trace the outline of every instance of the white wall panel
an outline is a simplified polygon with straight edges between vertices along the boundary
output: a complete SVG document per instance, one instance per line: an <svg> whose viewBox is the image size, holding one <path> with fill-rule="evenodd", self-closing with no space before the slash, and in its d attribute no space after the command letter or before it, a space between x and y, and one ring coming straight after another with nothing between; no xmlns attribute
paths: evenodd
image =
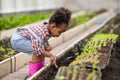
<svg viewBox="0 0 120 80"><path fill-rule="evenodd" d="M1 0L1 5L0 3L1 7L1 11L2 9L1 13L8 13L16 11L15 10L15 1L13 0Z"/></svg>
<svg viewBox="0 0 120 80"><path fill-rule="evenodd" d="M36 10L37 5L36 4L37 0L26 0L27 9L28 11L35 10Z"/></svg>
<svg viewBox="0 0 120 80"><path fill-rule="evenodd" d="M53 9L58 7L63 6L62 0L37 0L37 8L38 10L41 9L39 10L43 9L41 10L46 9Z"/></svg>
<svg viewBox="0 0 120 80"><path fill-rule="evenodd" d="M16 0L16 8L15 6L16 10L15 12L19 12L24 11L27 9L26 0Z"/></svg>
<svg viewBox="0 0 120 80"><path fill-rule="evenodd" d="M108 9L116 9L120 10L120 0L0 0L0 13L7 13L26 11L40 10L44 10L53 9L63 6L73 11L82 10L91 11L98 10L103 8Z"/></svg>
<svg viewBox="0 0 120 80"><path fill-rule="evenodd" d="M115 9L119 6L116 5L120 5L120 0L64 0L64 6L74 11L76 10L80 10L93 11L99 10L104 8L105 9Z"/></svg>
<svg viewBox="0 0 120 80"><path fill-rule="evenodd" d="M3 13L10 13L15 12L28 11L39 10L43 10L54 9L58 7L63 6L63 5L62 1L64 0L1 0L0 7L1 5L0 10L0 12Z"/></svg>

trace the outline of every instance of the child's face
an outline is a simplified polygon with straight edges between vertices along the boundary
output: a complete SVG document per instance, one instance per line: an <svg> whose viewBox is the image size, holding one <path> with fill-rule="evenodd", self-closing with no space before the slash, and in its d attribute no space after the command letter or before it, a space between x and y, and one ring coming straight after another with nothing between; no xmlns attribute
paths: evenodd
<svg viewBox="0 0 120 80"><path fill-rule="evenodd" d="M55 37L59 37L61 34L62 33L67 30L67 25L63 24L59 25L59 27L55 25L53 25L50 31L52 36Z"/></svg>

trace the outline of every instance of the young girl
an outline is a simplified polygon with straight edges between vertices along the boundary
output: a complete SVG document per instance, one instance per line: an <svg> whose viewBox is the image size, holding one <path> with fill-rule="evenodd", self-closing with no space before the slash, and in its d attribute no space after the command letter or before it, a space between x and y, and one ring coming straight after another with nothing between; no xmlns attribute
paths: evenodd
<svg viewBox="0 0 120 80"><path fill-rule="evenodd" d="M56 37L60 36L60 34L67 30L67 26L68 27L71 16L71 12L69 10L62 7L58 9L57 9L54 14L50 18L48 23L46 22L39 24L28 26L27 26L23 28L18 28L16 32L13 35L11 39L11 44L14 49L20 52L28 53L28 54L32 55L32 59L29 63L29 77L31 76L44 66L44 61L45 57L48 57L50 60L54 65L56 64L55 57L50 51L52 49L48 42L48 39L51 37Z"/></svg>

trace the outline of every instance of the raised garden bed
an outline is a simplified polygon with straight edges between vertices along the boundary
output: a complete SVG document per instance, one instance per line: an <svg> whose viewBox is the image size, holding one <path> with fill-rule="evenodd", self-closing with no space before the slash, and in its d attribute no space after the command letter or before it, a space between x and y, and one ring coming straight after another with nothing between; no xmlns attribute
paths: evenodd
<svg viewBox="0 0 120 80"><path fill-rule="evenodd" d="M106 67L109 62L111 53L112 45L112 43L116 41L116 39L118 36L119 35L109 34L97 34L99 35L95 35L84 48L83 52L79 55L76 58L69 66L73 68L66 67L67 69L62 72L63 71L64 67L62 67L62 71L61 70L60 74L58 70L58 76L57 74L56 80L79 80L77 79L86 80L101 80L101 75L97 75L96 76L95 71L92 72L94 73L89 72L89 73L87 72L93 70L98 70L99 74L101 74L101 70L102 70ZM75 72L74 69L72 73L69 74L71 75L72 76L67 76L69 73L69 70L70 72L72 68L75 69L77 65L78 68L79 66L78 70L79 68L78 72ZM85 69L84 73L82 72L81 71L81 67L80 69L79 65L81 66L83 70ZM84 78L83 76L84 74ZM80 74L82 75L79 75Z"/></svg>
<svg viewBox="0 0 120 80"><path fill-rule="evenodd" d="M120 48L119 50L120 46L119 43L120 45L120 36L118 36L117 41L116 39L116 43L113 44L113 48L112 48L110 60L106 67L102 70L102 75L101 79L104 80L119 80L120 78L120 66L119 68L120 62ZM120 15L118 14L115 18L108 22L104 27L97 31L93 34L89 36L81 42L85 43L84 44L84 45L88 43L87 42L94 34L103 33L113 33L118 35L120 35L120 22L119 24L120 19Z"/></svg>
<svg viewBox="0 0 120 80"><path fill-rule="evenodd" d="M120 62L120 48L119 50L120 46L119 43L120 45L120 36L118 36L117 41L116 39L116 43L113 44L113 48L112 48L110 60L106 67L102 70L102 75L101 79L104 80L119 80L120 78L120 66L119 68ZM119 21L120 19L120 15L118 14L115 18L108 22L104 27L97 31L93 34L89 36L81 42L85 44L83 45L87 44L88 40L95 34L104 33L113 33L118 35L120 35L120 25Z"/></svg>
<svg viewBox="0 0 120 80"><path fill-rule="evenodd" d="M91 38L91 39L84 48L84 49L80 56L77 57L76 60L75 60L69 65L71 65L86 64L87 66L87 64L92 65L100 66L104 68L108 63L110 59L111 53L110 55L111 51L111 48L112 50L113 44L111 43L115 42L115 41L118 36L119 35L111 34L96 34L95 36Z"/></svg>
<svg viewBox="0 0 120 80"><path fill-rule="evenodd" d="M109 62L103 70L102 68L102 74L101 79L104 80L119 80L120 78L120 66L119 68L120 62L120 48L119 50L120 46L119 43L120 45L120 36L118 36L117 41L116 39L116 43L113 44L113 47L111 53L110 61ZM97 31L93 34L89 36L81 42L85 43L84 44L84 45L88 43L87 42L94 34L103 33L113 33L118 35L120 35L120 22L119 24L120 18L120 14L118 14L115 18L108 22L104 27ZM104 49L103 47L102 51Z"/></svg>

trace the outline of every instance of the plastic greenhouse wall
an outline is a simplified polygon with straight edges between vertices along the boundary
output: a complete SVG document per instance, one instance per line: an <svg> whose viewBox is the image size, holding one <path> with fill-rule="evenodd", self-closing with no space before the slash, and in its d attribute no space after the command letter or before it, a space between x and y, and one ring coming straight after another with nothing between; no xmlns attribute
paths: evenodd
<svg viewBox="0 0 120 80"><path fill-rule="evenodd" d="M95 11L101 9L109 9L120 10L120 0L64 0L64 4L65 6L66 7L70 9L75 11L80 10L93 11Z"/></svg>
<svg viewBox="0 0 120 80"><path fill-rule="evenodd" d="M0 0L0 15L2 15L10 13L28 12L35 11L50 10L52 10L62 6L65 7L66 7L75 12L76 11L80 10L89 11L95 11L101 9L113 9L117 11L120 11L120 0Z"/></svg>
<svg viewBox="0 0 120 80"><path fill-rule="evenodd" d="M18 13L19 12L34 11L41 10L45 10L54 9L58 7L63 6L63 4L62 0L0 0L0 14L12 13L16 13L17 12Z"/></svg>

